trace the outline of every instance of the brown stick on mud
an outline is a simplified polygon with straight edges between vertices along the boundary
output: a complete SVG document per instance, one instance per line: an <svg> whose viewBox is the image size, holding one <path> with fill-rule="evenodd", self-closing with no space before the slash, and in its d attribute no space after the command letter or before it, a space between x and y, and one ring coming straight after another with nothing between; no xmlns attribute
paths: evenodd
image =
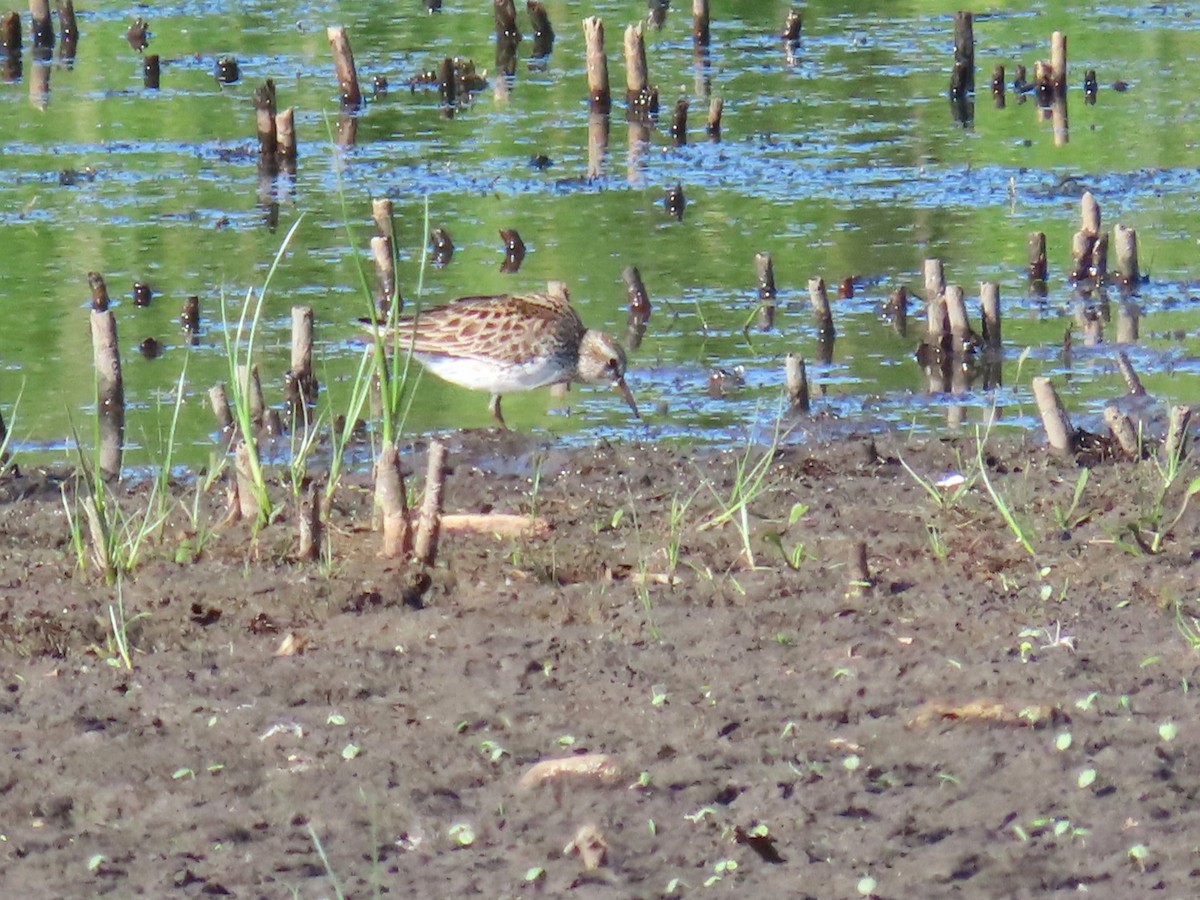
<svg viewBox="0 0 1200 900"><path fill-rule="evenodd" d="M1122 412L1116 407L1110 404L1104 408L1104 418L1113 438L1127 457L1133 459L1140 459L1141 447L1137 432L1128 416Z"/></svg>
<svg viewBox="0 0 1200 900"><path fill-rule="evenodd" d="M695 44L702 46L708 46L710 42L710 21L709 0L693 0L692 4L693 16L693 37Z"/></svg>
<svg viewBox="0 0 1200 900"><path fill-rule="evenodd" d="M259 504L254 488L254 482L247 439L243 438L238 440L235 450L235 473L237 500L237 508L241 518L250 521L256 521L259 515Z"/></svg>
<svg viewBox="0 0 1200 900"><path fill-rule="evenodd" d="M412 539L408 521L406 496L398 451L394 442L387 442L381 449L375 465L375 503L382 516L383 544L381 555L387 558L400 558L411 553Z"/></svg>
<svg viewBox="0 0 1200 900"><path fill-rule="evenodd" d="M1072 450L1072 441L1074 430L1058 395L1050 379L1045 377L1033 377L1032 382L1033 392L1051 449L1058 454L1070 454Z"/></svg>
<svg viewBox="0 0 1200 900"><path fill-rule="evenodd" d="M49 5L49 0L30 0L29 5L31 20L31 43L36 56L38 51L47 51L52 50L55 40Z"/></svg>
<svg viewBox="0 0 1200 900"><path fill-rule="evenodd" d="M339 93L342 106L347 109L356 110L362 106L362 96L350 43L344 26L327 27L327 37L331 47L337 80L339 85Z"/></svg>
<svg viewBox="0 0 1200 900"><path fill-rule="evenodd" d="M1137 284L1140 280L1136 230L1118 223L1114 226L1113 237L1117 259L1117 276L1123 286L1130 286Z"/></svg>
<svg viewBox="0 0 1200 900"><path fill-rule="evenodd" d="M583 20L586 54L586 68L590 109L593 113L608 114L611 109L611 98L607 62L604 49L604 28L602 20L597 17L590 17Z"/></svg>
<svg viewBox="0 0 1200 900"><path fill-rule="evenodd" d="M1171 407L1168 417L1168 425L1163 444L1164 463L1169 466L1172 460L1181 461L1187 453L1188 428L1193 410L1189 406L1181 405Z"/></svg>
<svg viewBox="0 0 1200 900"><path fill-rule="evenodd" d="M259 164L264 167L273 169L276 163L278 147L276 119L276 92L274 82L269 78L265 83L257 87L254 92L254 102L256 114L256 126L259 148Z"/></svg>
<svg viewBox="0 0 1200 900"><path fill-rule="evenodd" d="M1047 279L1048 269L1046 250L1046 235L1042 232L1032 232L1029 237L1027 246L1028 250L1028 271L1030 282L1045 283Z"/></svg>
<svg viewBox="0 0 1200 900"><path fill-rule="evenodd" d="M957 98L975 91L975 57L972 13L968 11L959 11L954 14L954 65L951 78L951 95Z"/></svg>
<svg viewBox="0 0 1200 900"><path fill-rule="evenodd" d="M850 590L856 593L870 590L874 585L874 580L871 575L868 563L867 548L866 542L860 540L853 543L850 548L848 556L848 567L850 575Z"/></svg>
<svg viewBox="0 0 1200 900"><path fill-rule="evenodd" d="M1001 320L999 286L997 282L991 281L983 281L980 286L980 304L982 328L982 334L984 345L990 351L999 351L1002 345L1001 334Z"/></svg>
<svg viewBox="0 0 1200 900"><path fill-rule="evenodd" d="M317 560L321 552L321 500L317 482L311 482L304 490L298 502L298 547L297 558L301 560Z"/></svg>
<svg viewBox="0 0 1200 900"><path fill-rule="evenodd" d="M792 410L802 413L808 413L810 409L809 387L807 380L805 362L803 357L793 352L788 352L785 357L785 378L789 402Z"/></svg>
<svg viewBox="0 0 1200 900"><path fill-rule="evenodd" d="M1117 367L1125 383L1128 395L1133 396L1144 396L1146 391L1125 351L1118 350L1115 355Z"/></svg>
<svg viewBox="0 0 1200 900"><path fill-rule="evenodd" d="M107 480L119 477L121 469L125 420L125 406L117 327L114 315L110 309L107 288L103 278L98 272L89 272L87 276L92 295L91 327L94 363L96 373L97 409L100 437L100 471Z"/></svg>
<svg viewBox="0 0 1200 900"><path fill-rule="evenodd" d="M417 528L415 547L415 557L419 564L428 567L432 566L436 559L441 524L443 488L446 466L447 451L445 445L435 439L429 444L425 491Z"/></svg>
<svg viewBox="0 0 1200 900"><path fill-rule="evenodd" d="M721 121L723 110L723 99L718 97L710 101L708 117L706 125L706 132L711 142L719 143L721 139Z"/></svg>

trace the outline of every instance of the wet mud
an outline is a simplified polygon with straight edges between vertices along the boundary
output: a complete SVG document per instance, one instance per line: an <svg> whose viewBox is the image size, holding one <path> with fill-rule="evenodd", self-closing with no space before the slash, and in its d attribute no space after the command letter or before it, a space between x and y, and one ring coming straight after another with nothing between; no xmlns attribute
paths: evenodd
<svg viewBox="0 0 1200 900"><path fill-rule="evenodd" d="M1191 896L1200 869L1196 705L1200 505L1183 506L1194 462L1166 489L1153 462L1100 464L1080 487L1080 468L1030 443L877 436L823 446L702 450L628 444L569 449L536 440L483 433L453 438L446 511L540 515L552 526L544 538L447 535L423 595L402 563L378 558L368 484L347 482L335 493L322 560L297 563L291 510L253 539L245 524L226 524L220 489L195 497L195 484L178 485L178 507L117 589L78 563L57 475L29 472L0 484L0 724L6 752L0 768L0 879L10 897L661 896L719 890L760 897L1037 897L1085 888L1102 896ZM591 755L583 772L528 776L539 761ZM120 599L132 670L124 666L110 613ZM126 508L146 503L146 485L117 489ZM867 544L868 581L851 565L859 541ZM422 447L405 456L406 470L424 472ZM1029 549L1004 520L1009 509Z"/></svg>

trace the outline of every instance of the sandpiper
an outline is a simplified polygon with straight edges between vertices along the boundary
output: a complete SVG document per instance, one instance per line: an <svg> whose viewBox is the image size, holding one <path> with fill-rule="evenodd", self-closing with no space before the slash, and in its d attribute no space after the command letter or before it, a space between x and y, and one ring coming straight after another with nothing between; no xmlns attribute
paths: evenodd
<svg viewBox="0 0 1200 900"><path fill-rule="evenodd" d="M445 305L423 310L415 317L398 319L395 334L378 325L386 340L407 351L429 371L447 381L470 389L490 391L489 410L502 428L506 428L500 406L502 394L571 382L610 383L638 417L637 404L624 379L627 359L623 350L609 335L586 328L570 303L566 290L555 284L550 292L465 297ZM368 329L376 327L367 319Z"/></svg>

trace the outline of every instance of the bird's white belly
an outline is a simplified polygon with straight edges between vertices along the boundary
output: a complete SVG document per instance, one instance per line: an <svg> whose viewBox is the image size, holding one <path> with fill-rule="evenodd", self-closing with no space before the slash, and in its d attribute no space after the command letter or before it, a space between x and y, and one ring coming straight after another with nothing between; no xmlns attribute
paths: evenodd
<svg viewBox="0 0 1200 900"><path fill-rule="evenodd" d="M433 374L447 381L466 388L500 394L529 390L564 380L562 367L547 359L535 359L523 364L500 364L474 359L424 354L417 354L417 359Z"/></svg>

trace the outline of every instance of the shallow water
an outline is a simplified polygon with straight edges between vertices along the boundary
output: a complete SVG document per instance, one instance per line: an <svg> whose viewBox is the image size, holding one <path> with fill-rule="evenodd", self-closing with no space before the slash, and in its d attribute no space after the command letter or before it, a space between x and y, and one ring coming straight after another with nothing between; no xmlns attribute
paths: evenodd
<svg viewBox="0 0 1200 900"><path fill-rule="evenodd" d="M772 432L788 350L808 356L819 421L796 430L793 440L844 427L941 429L988 421L1025 428L1035 425L1028 378L1052 374L1078 423L1096 426L1103 405L1123 390L1109 347L1077 348L1068 363L1058 349L1078 301L1065 277L1081 193L1090 188L1100 200L1106 227L1117 221L1137 227L1145 282L1138 291L1142 340L1128 350L1149 391L1164 402L1195 401L1200 370L1195 147L1200 138L1195 99L1179 90L1200 47L1200 4L1048 4L1045 13L999 9L975 17L977 96L971 125L956 124L946 97L956 3L808 4L802 42L790 60L776 35L789 3L723 3L706 65L695 61L687 9L672 8L661 31L646 31L650 74L665 110L647 145L632 145L621 102L615 105L599 176L590 181L581 18L603 16L614 95L623 92L622 29L645 14L644 2L547 3L558 38L546 64L531 65L527 35L513 82L490 86L449 120L440 114L436 92L410 91L404 82L451 54L492 67L492 17L461 1L432 16L415 0L389 15L370 3L303 3L282 17L266 4L185 3L154 10L149 51L163 57L162 90L143 89L140 60L123 38L135 11L118 6L80 14L81 37L74 65L50 62L48 95L30 97L34 63L26 47L22 79L0 86L0 234L3 239L0 404L19 450L42 460L68 457L73 427L89 441L93 386L86 307L88 270L103 272L118 306L134 465L159 459L175 383L186 364L181 435L188 459L203 460L211 444L207 389L228 377L220 305L234 318L247 290L259 287L287 229L303 216L293 245L270 287L256 355L270 403L280 403L293 303L312 305L316 315L323 415L344 411L362 350L353 321L367 311L359 269L374 283L368 253L371 196L396 201L402 293L432 305L466 294L540 289L548 279L565 279L588 324L625 334L623 267L639 265L655 309L649 330L631 359L630 382L648 416L637 424L614 393L575 388L571 416L549 415L546 392L505 399L510 425L589 440L600 435L734 442ZM980 279L1000 281L1006 346L1001 389L931 396L912 352L924 323L914 316L904 339L879 319L878 306L900 284L918 294L923 259L936 256L973 300ZM1060 147L1032 101L995 107L988 91L991 69L1045 58L1054 28L1070 35L1069 141ZM336 97L324 26L347 24L364 84L385 73L392 90L367 104L352 149L335 148ZM276 79L280 109L295 105L301 155L296 178L258 178L252 92L267 76ZM418 385L407 430L414 433L489 425L485 398L425 377ZM806 281L819 274L831 285L855 277L855 298L833 301L838 334L830 365L815 365L817 332L808 307ZM770 251L781 296L773 331L743 330L757 309L753 255ZM1029 295L1024 242L1034 229L1047 232L1051 278L1045 298ZM457 250L446 268L422 267L425 204L432 225L448 228ZM184 296L199 294L206 328L191 351L176 322ZM517 228L529 249L520 272L503 275L499 228ZM744 387L714 399L706 390L711 369L745 367ZM688 146L672 148L666 126L678 98L690 101ZM709 94L725 101L721 144L708 142L702 130ZM678 182L689 200L682 223L665 215L663 193ZM212 70L223 53L237 56L243 80L221 87ZM150 309L136 309L128 293L133 280L149 281L157 294ZM1095 106L1083 103L1082 74L1095 67L1101 87ZM160 359L144 360L135 348L150 335L167 346ZM535 153L554 161L545 171L529 165ZM64 168L79 172L72 186L59 183Z"/></svg>

